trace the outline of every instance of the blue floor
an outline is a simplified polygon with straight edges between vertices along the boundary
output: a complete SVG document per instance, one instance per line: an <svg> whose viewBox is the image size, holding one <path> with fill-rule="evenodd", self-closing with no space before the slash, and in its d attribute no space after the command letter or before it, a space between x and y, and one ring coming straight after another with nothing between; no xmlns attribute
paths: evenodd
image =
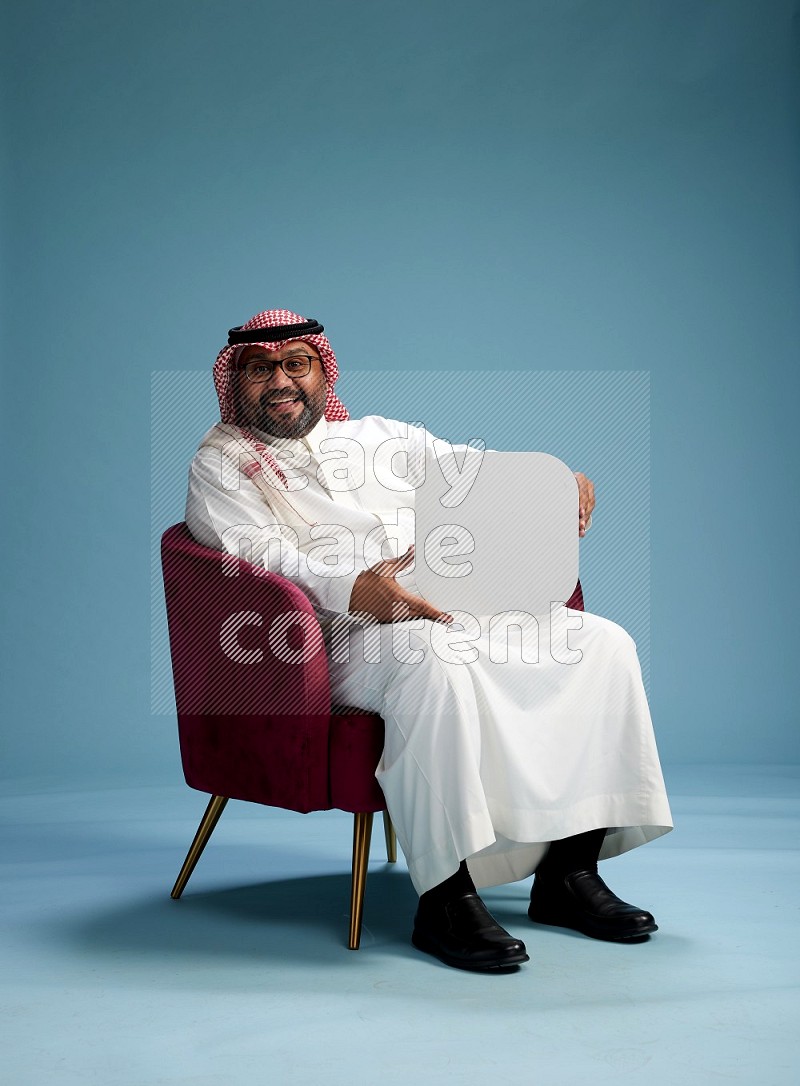
<svg viewBox="0 0 800 1086"><path fill-rule="evenodd" d="M55 1084L227 1086L240 1083L315 1084L427 1083L670 1084L749 1083L765 1086L800 1082L799 915L800 768L796 767L677 767L666 771L677 828L672 834L600 867L615 892L654 911L661 930L644 945L620 946L530 924L525 914L528 888L523 882L484 892L496 918L526 941L532 961L514 975L490 977L454 971L412 949L408 939L415 898L402 863L386 866L379 823L373 839L362 950L346 951L351 819L337 812L300 816L245 804L230 803L180 903L167 896L206 801L186 786L69 792L16 783L0 804L3 821L2 1081L10 1086Z"/></svg>

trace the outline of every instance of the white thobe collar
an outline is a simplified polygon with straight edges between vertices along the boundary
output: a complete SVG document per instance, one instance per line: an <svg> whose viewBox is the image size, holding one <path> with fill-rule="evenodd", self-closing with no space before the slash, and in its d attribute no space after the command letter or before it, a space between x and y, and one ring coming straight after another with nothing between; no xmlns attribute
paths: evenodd
<svg viewBox="0 0 800 1086"><path fill-rule="evenodd" d="M279 438L253 428L254 435L277 451L286 452L292 457L302 450L310 453L312 458L310 467L312 475L333 500L355 509L362 510L361 504L354 493L334 485L332 473L336 464L327 465L322 459L320 444L329 434L326 419L322 416L309 432L301 438Z"/></svg>
<svg viewBox="0 0 800 1086"><path fill-rule="evenodd" d="M314 457L319 460L321 453L320 446L320 442L328 436L328 432L327 421L323 415L307 434L299 440L304 442L311 452Z"/></svg>

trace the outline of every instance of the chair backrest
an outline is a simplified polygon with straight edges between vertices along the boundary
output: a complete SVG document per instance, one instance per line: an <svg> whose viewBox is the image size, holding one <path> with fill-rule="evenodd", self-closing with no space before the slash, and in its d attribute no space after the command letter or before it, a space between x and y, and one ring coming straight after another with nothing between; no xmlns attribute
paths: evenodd
<svg viewBox="0 0 800 1086"><path fill-rule="evenodd" d="M330 722L330 691L327 660L320 628L311 604L302 591L285 578L195 542L183 522L168 529L162 537L162 561L173 672L183 764L188 784L203 791L303 810L328 807L328 746Z"/></svg>

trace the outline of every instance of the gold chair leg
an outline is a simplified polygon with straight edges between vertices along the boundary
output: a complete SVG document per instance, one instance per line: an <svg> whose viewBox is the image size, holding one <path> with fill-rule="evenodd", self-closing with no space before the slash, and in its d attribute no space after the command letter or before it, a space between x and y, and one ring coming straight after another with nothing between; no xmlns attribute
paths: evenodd
<svg viewBox="0 0 800 1086"><path fill-rule="evenodd" d="M396 834L390 817L388 811L383 811L383 820L387 858L387 862L391 863L395 863L397 859L397 847Z"/></svg>
<svg viewBox="0 0 800 1086"><path fill-rule="evenodd" d="M350 924L348 949L357 950L360 944L364 897L367 875L367 868L373 820L373 812L355 813L354 823Z"/></svg>
<svg viewBox="0 0 800 1086"><path fill-rule="evenodd" d="M212 796L191 845L171 893L172 899L179 899L228 801L227 797L217 796Z"/></svg>

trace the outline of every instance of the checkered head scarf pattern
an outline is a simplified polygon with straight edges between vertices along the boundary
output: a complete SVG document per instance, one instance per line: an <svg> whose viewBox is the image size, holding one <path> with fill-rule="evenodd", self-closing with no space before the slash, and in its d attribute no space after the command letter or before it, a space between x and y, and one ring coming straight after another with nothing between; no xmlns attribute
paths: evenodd
<svg viewBox="0 0 800 1086"><path fill-rule="evenodd" d="M235 411L231 381L239 356L246 347L257 345L268 351L276 351L292 341L299 340L313 345L319 354L327 382L327 397L323 416L331 422L349 419L348 411L335 394L333 388L338 376L338 367L335 355L328 339L323 333L312 334L290 336L286 339L226 346L220 351L214 364L213 377L220 405L221 422L235 424ZM291 311L283 309L261 311L240 328L243 333L257 329L270 329L309 323L307 319Z"/></svg>
<svg viewBox="0 0 800 1086"><path fill-rule="evenodd" d="M244 343L230 343L219 352L214 365L213 376L220 406L221 423L236 425L232 381L240 354L250 346L257 345L268 351L276 351L289 342L300 340L314 346L319 354L327 385L327 397L323 415L327 420L338 421L349 419L349 413L332 389L338 377L338 367L335 355L329 341L318 325L319 331L311 334L291 334L285 339L274 339L274 332L269 340L260 341L255 338ZM236 427L255 454L253 459L240 464L241 470L256 483L263 483L265 464L285 489L289 489L287 479L268 446L244 427ZM228 339L236 339L235 332L248 333L260 329L269 330L300 325L317 325L300 315L284 308L259 312L238 329L232 329Z"/></svg>

